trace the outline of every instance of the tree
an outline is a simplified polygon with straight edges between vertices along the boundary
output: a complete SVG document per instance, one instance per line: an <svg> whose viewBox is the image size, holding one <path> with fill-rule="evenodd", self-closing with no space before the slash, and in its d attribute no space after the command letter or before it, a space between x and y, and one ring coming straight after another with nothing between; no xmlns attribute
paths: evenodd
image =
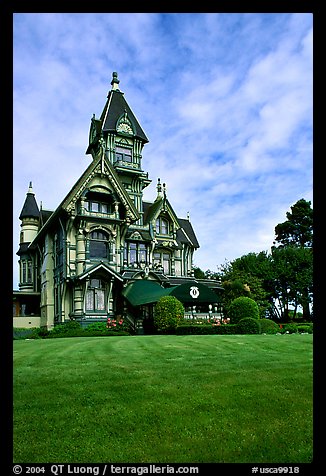
<svg viewBox="0 0 326 476"><path fill-rule="evenodd" d="M275 227L275 236L276 234L275 242L281 246L294 245L302 247L307 247L311 248L313 244L313 211L311 207L311 202L300 198L291 208L291 212L286 212L287 221L279 224Z"/></svg>
<svg viewBox="0 0 326 476"><path fill-rule="evenodd" d="M229 317L228 311L231 301L236 298L242 296L251 298L258 302L260 317L265 317L267 310L270 306L269 294L266 292L264 279L267 279L269 262L267 256L267 252L261 252L257 254L252 252L223 265L220 268L219 276L224 287L223 300L223 305L224 313Z"/></svg>
<svg viewBox="0 0 326 476"><path fill-rule="evenodd" d="M196 266L194 266L193 269L194 273L194 277L197 279L204 279L206 276L204 271L200 268Z"/></svg>
<svg viewBox="0 0 326 476"><path fill-rule="evenodd" d="M279 224L275 227L275 237L274 245L279 244L279 248L294 246L303 249L310 249L312 254L306 253L306 255L302 254L301 258L305 263L304 268L306 272L303 273L304 277L301 281L301 285L297 291L299 295L296 302L302 306L303 312L303 318L310 321L310 306L312 290L312 258L313 236L313 211L311 207L311 202L300 198L291 208L291 212L286 212L287 221ZM298 273L302 274L300 269L297 269ZM271 249L274 251L276 246ZM289 252L293 253L293 249Z"/></svg>
<svg viewBox="0 0 326 476"><path fill-rule="evenodd" d="M282 320L289 321L289 304L294 306L293 318L295 316L298 305L302 306L303 311L308 308L311 301L311 297L313 273L312 249L290 245L283 247L273 248L271 257L271 261L273 273L273 296L279 305L279 316ZM303 319L310 320L310 313L303 314Z"/></svg>

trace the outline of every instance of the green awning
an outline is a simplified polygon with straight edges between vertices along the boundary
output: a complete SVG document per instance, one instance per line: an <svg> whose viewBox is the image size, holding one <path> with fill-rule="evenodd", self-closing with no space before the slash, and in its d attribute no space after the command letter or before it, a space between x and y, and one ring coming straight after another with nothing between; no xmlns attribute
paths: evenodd
<svg viewBox="0 0 326 476"><path fill-rule="evenodd" d="M155 281L143 279L139 279L127 285L127 286L122 292L123 296L129 301L132 306L137 306L146 304L155 303L163 296L170 295L174 296L183 303L191 304L202 303L218 303L220 300L219 296L211 289L200 283L195 282L185 283L180 285L167 288L163 288Z"/></svg>
<svg viewBox="0 0 326 476"><path fill-rule="evenodd" d="M155 281L143 279L139 279L127 285L127 286L122 292L123 296L129 301L131 305L136 306L153 303L157 302L161 297L167 295L172 288L167 289L163 288Z"/></svg>
<svg viewBox="0 0 326 476"><path fill-rule="evenodd" d="M211 289L207 286L203 284L196 282L189 282L191 283L186 283L167 289L170 291L169 294L174 296L183 303L191 304L202 303L218 303L220 300L219 296Z"/></svg>

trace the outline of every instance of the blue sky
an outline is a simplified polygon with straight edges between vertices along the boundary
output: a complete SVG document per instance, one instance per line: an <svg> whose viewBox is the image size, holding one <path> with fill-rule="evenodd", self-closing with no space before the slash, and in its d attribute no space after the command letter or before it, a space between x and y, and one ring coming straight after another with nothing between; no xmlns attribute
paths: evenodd
<svg viewBox="0 0 326 476"><path fill-rule="evenodd" d="M201 246L194 256L194 265L216 272L220 265L250 252L269 251L273 242L275 225L286 220L286 213L295 202L302 198L312 201L312 13L264 13L104 13L98 14L18 13L14 15L13 72L14 85L13 236L13 286L18 288L19 215L31 180L37 201L45 209L54 210L69 191L92 159L86 153L90 122L93 113L99 118L104 106L113 71L118 71L121 89L149 139L143 151L142 167L153 181L144 191L144 200L155 200L157 178L166 183L168 198L179 217L186 217L188 212Z"/></svg>

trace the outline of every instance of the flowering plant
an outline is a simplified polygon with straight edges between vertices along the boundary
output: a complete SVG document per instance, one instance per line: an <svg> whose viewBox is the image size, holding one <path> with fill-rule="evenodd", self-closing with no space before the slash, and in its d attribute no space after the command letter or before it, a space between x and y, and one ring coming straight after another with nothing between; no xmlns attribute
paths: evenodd
<svg viewBox="0 0 326 476"><path fill-rule="evenodd" d="M106 327L113 330L120 329L121 331L124 321L120 316L119 320L117 319L112 318L111 320L110 316L107 320L107 324Z"/></svg>
<svg viewBox="0 0 326 476"><path fill-rule="evenodd" d="M216 318L212 318L208 320L212 325L213 326L220 326L222 324L228 324L230 322L230 318L222 318L224 319Z"/></svg>

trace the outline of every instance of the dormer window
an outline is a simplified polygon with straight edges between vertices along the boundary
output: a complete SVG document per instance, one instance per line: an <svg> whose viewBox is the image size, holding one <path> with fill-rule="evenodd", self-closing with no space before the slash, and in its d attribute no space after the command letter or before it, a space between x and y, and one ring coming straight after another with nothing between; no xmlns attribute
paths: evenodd
<svg viewBox="0 0 326 476"><path fill-rule="evenodd" d="M158 217L156 221L156 233L162 235L168 235L169 233L169 222L165 219L161 217Z"/></svg>

